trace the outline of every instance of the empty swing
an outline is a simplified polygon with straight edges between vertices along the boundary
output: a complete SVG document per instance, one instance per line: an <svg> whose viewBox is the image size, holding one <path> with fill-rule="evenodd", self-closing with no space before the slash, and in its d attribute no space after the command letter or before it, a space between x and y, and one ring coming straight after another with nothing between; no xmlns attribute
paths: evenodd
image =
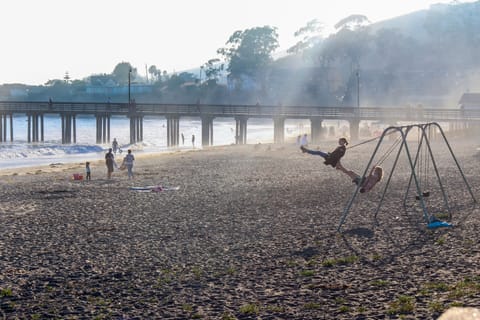
<svg viewBox="0 0 480 320"><path fill-rule="evenodd" d="M419 183L423 190L421 193L423 198L428 198L430 195L430 191L424 191L429 189L429 173L430 155L428 151L428 146L425 140L425 144L423 134L420 139L420 133L421 129L418 127L418 156L419 156L418 160L419 165L418 166L415 164L417 168L417 176L419 180ZM430 127L428 127L428 140L430 140ZM420 195L418 194L415 196L416 200L420 200Z"/></svg>

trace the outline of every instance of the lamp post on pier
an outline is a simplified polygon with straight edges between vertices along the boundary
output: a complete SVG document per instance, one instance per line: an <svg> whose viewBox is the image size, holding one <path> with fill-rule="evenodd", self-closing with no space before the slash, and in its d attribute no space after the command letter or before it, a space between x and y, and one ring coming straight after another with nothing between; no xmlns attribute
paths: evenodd
<svg viewBox="0 0 480 320"><path fill-rule="evenodd" d="M128 77L128 102L130 105L131 101L131 78L132 68L129 68Z"/></svg>
<svg viewBox="0 0 480 320"><path fill-rule="evenodd" d="M359 69L358 67L356 72L357 84L357 107L359 110L360 106L360 76Z"/></svg>

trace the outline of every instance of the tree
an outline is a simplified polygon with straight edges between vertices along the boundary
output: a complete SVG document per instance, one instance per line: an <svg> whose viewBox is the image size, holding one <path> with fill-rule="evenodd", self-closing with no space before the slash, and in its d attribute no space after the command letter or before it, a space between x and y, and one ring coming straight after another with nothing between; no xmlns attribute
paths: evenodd
<svg viewBox="0 0 480 320"><path fill-rule="evenodd" d="M287 53L291 53L296 54L302 53L309 49L313 47L320 42L322 38L320 33L323 29L323 25L317 20L315 19L310 21L303 27L296 31L294 34L295 37L302 37L296 44L287 50Z"/></svg>
<svg viewBox="0 0 480 320"><path fill-rule="evenodd" d="M218 49L217 52L224 57L228 64L227 70L231 78L238 81L244 76L254 78L263 73L265 68L272 60L272 54L279 46L276 28L268 26L258 27L241 31L235 31L226 43L227 47Z"/></svg>
<svg viewBox="0 0 480 320"><path fill-rule="evenodd" d="M162 73L163 72L159 69L154 65L153 65L149 67L148 71L151 75L152 79L156 79L156 81L160 81L161 79Z"/></svg>
<svg viewBox="0 0 480 320"><path fill-rule="evenodd" d="M148 72L151 76L152 79L157 78L158 72L158 70L156 66L155 65L151 65L148 70Z"/></svg>
<svg viewBox="0 0 480 320"><path fill-rule="evenodd" d="M45 84L45 86L52 87L62 87L66 85L66 82L64 80L56 79L49 79Z"/></svg>
<svg viewBox="0 0 480 320"><path fill-rule="evenodd" d="M201 67L205 70L205 75L208 81L214 83L218 82L219 77L221 73L224 69L224 64L220 63L220 59L216 58L215 59L211 59Z"/></svg>
<svg viewBox="0 0 480 320"><path fill-rule="evenodd" d="M356 30L365 26L369 24L370 23L369 19L365 16L363 15L353 14L341 20L334 26L337 30L341 29Z"/></svg>
<svg viewBox="0 0 480 320"><path fill-rule="evenodd" d="M342 63L350 63L351 68L356 68L360 62L361 58L367 51L368 47L371 42L371 37L368 29L364 28L353 31L347 28L343 28L335 34L330 36L325 42L322 48L322 60L327 61L338 60ZM348 61L341 61L346 60Z"/></svg>
<svg viewBox="0 0 480 320"><path fill-rule="evenodd" d="M131 72L130 77L130 79L135 79L137 75L137 69L132 67L130 63L126 62L121 62L116 65L112 73L112 75L115 80L118 84L122 84L124 85L128 83L129 75L130 71Z"/></svg>

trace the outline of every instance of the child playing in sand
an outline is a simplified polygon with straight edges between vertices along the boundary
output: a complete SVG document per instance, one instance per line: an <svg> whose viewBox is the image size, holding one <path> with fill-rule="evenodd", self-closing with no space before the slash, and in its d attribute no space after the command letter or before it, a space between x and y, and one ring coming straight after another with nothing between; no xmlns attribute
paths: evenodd
<svg viewBox="0 0 480 320"><path fill-rule="evenodd" d="M374 166L370 172L370 174L364 179L356 173L350 170L345 169L340 162L336 165L336 169L341 171L346 174L351 178L353 183L361 186L360 193L369 192L376 184L382 180L383 176L383 168L379 166Z"/></svg>
<svg viewBox="0 0 480 320"><path fill-rule="evenodd" d="M330 153L326 153L322 151L316 151L308 149L302 145L300 148L304 154L305 153L306 153L314 155L318 155L324 158L325 159L324 164L327 165L331 165L332 167L336 167L340 160L344 155L346 151L346 145L348 145L348 143L347 139L342 137L338 140L339 145L334 151Z"/></svg>
<svg viewBox="0 0 480 320"><path fill-rule="evenodd" d="M86 162L86 180L91 180L91 175L90 162Z"/></svg>

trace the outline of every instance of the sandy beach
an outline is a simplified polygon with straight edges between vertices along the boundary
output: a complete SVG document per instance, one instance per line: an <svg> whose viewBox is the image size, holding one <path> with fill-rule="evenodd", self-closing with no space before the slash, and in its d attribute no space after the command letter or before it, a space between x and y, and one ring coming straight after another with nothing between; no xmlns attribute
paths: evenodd
<svg viewBox="0 0 480 320"><path fill-rule="evenodd" d="M453 228L427 229L414 189L407 188L411 172L403 156L397 165L375 219L375 213L394 160L392 155L384 162L385 178L370 193L357 195L339 233L337 229L346 205L356 188L348 177L323 163L320 157L304 154L294 145L255 145L216 147L199 151L181 152L152 156L137 156L134 180L128 180L125 171L115 171L111 180L107 180L103 161L92 162L92 181L73 181L73 173L84 173L84 163L0 171L0 318L13 319L259 319L436 319L450 306L480 307L480 213L443 144L434 145L436 165L441 177L441 188L434 174L427 175L422 183L432 195L425 202L430 212L453 224ZM450 141L475 197L480 199L480 165L475 143ZM341 164L356 171L364 169L375 146L365 145L348 151ZM133 192L129 187L153 185L180 188L158 192ZM449 212L442 198L442 187L448 196ZM327 142L321 149L333 150L336 142Z"/></svg>

